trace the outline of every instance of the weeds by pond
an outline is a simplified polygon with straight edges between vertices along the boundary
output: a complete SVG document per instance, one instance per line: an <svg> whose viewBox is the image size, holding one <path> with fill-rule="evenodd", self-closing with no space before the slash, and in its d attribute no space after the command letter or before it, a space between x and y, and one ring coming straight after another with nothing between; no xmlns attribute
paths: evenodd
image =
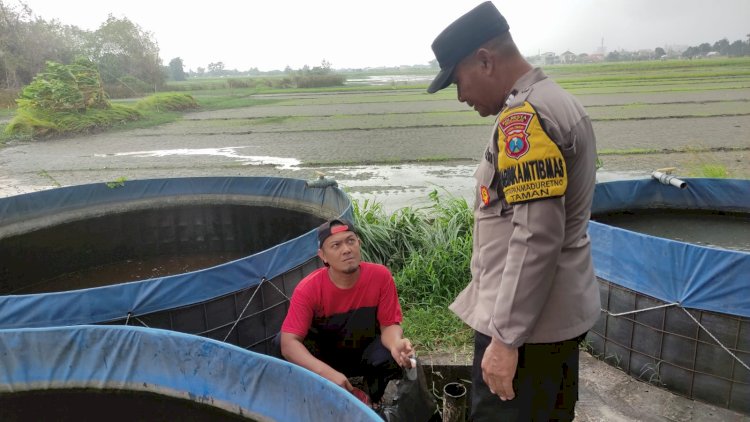
<svg viewBox="0 0 750 422"><path fill-rule="evenodd" d="M405 334L420 350L466 350L472 343L473 331L452 313L447 307L471 279L470 267L472 240L473 214L465 199L439 195L437 191L430 193L431 205L419 208L405 207L387 215L381 204L367 200L361 203L354 201L355 220L362 242L363 259L387 265L393 273L403 309Z"/></svg>
<svg viewBox="0 0 750 422"><path fill-rule="evenodd" d="M694 177L717 178L727 178L731 176L725 165L717 164L710 164L702 164L696 168L690 171L690 176Z"/></svg>

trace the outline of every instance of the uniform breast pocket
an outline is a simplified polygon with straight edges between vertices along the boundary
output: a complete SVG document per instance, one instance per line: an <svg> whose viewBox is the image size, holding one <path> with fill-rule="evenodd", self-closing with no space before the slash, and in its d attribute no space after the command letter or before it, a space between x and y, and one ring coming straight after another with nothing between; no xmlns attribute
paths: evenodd
<svg viewBox="0 0 750 422"><path fill-rule="evenodd" d="M503 213L504 205L509 206L505 202L502 196L502 192L499 186L499 177L496 172L493 164L485 160L483 160L474 175L476 182L476 200L480 211L500 215Z"/></svg>

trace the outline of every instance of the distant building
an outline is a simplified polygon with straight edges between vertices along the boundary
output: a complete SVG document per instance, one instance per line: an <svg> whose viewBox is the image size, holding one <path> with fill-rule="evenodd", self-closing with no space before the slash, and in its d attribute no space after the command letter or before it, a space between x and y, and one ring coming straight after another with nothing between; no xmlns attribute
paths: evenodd
<svg viewBox="0 0 750 422"><path fill-rule="evenodd" d="M545 65L551 65L560 63L560 58L553 52L546 52L542 54L541 55L542 63Z"/></svg>
<svg viewBox="0 0 750 422"><path fill-rule="evenodd" d="M569 51L566 51L560 55L559 59L560 63L565 64L576 63L577 61L577 56L573 53Z"/></svg>

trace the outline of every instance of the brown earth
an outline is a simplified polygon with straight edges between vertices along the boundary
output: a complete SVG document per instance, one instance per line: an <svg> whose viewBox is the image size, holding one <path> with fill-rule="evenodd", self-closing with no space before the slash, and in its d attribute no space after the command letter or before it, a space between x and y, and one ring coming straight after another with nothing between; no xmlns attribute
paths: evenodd
<svg viewBox="0 0 750 422"><path fill-rule="evenodd" d="M452 99L421 101L400 101L345 104L304 104L317 99L286 98L277 105L187 114L184 120L154 128L43 141L12 143L0 150L0 187L5 195L48 187L118 179L218 175L265 175L312 178L319 166L333 172L358 164L432 160L435 165L461 163L472 166L485 146L492 119L479 120L471 113L460 113L466 107ZM680 175L695 175L704 164L721 164L733 177L750 177L747 157L750 146L750 114L727 115L724 110L714 116L704 108L705 117L652 118L654 108L667 115L686 105L738 104L747 109L750 89L653 94L638 99L652 105L639 116L611 121L612 109L633 100L633 94L582 95L582 103L590 105L603 165L602 172L629 172L646 175L655 168L677 167ZM440 113L423 113L429 110L453 110L451 119L463 121L462 125L439 126ZM282 121L258 122L257 117L288 116ZM612 151L650 151L646 154L612 155ZM294 163L286 167L275 165L289 160ZM330 117L288 117L317 115ZM367 113L360 119L353 119L358 114ZM277 157L264 162L261 157ZM302 105L284 105L295 101Z"/></svg>

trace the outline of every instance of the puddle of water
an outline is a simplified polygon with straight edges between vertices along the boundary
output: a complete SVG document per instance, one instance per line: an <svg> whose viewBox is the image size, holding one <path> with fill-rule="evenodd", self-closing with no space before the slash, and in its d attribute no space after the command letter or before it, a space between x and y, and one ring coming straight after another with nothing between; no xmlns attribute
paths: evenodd
<svg viewBox="0 0 750 422"><path fill-rule="evenodd" d="M301 162L297 159L280 157L243 155L239 154L237 150L248 147L241 147L204 148L194 149L178 149L128 152L124 153L115 153L114 156L132 156L142 158L157 157L180 156L216 156L230 158L243 163L245 165L271 165L283 170L296 170Z"/></svg>
<svg viewBox="0 0 750 422"><path fill-rule="evenodd" d="M444 165L396 165L374 166L354 166L343 168L318 168L329 178L335 179L344 190L353 198L361 202L366 200L379 202L387 213L405 207L417 207L431 204L429 194L436 189L439 194L463 198L472 206L474 198L475 180L473 176L477 164L448 166ZM597 182L637 179L651 177L647 172L627 171L614 172L601 171L597 173Z"/></svg>
<svg viewBox="0 0 750 422"><path fill-rule="evenodd" d="M379 202L387 213L405 207L417 207L431 204L429 194L436 189L441 196L452 196L472 200L474 181L473 174L477 165L471 165L397 165L375 166L354 166L343 168L319 168L318 170L326 174L326 177L335 179L344 190L348 192L351 197L361 203L365 200Z"/></svg>
<svg viewBox="0 0 750 422"><path fill-rule="evenodd" d="M405 85L410 84L426 84L432 81L435 75L379 75L375 76L369 76L365 78L348 78L345 84L348 85L377 85L379 86L397 84Z"/></svg>

